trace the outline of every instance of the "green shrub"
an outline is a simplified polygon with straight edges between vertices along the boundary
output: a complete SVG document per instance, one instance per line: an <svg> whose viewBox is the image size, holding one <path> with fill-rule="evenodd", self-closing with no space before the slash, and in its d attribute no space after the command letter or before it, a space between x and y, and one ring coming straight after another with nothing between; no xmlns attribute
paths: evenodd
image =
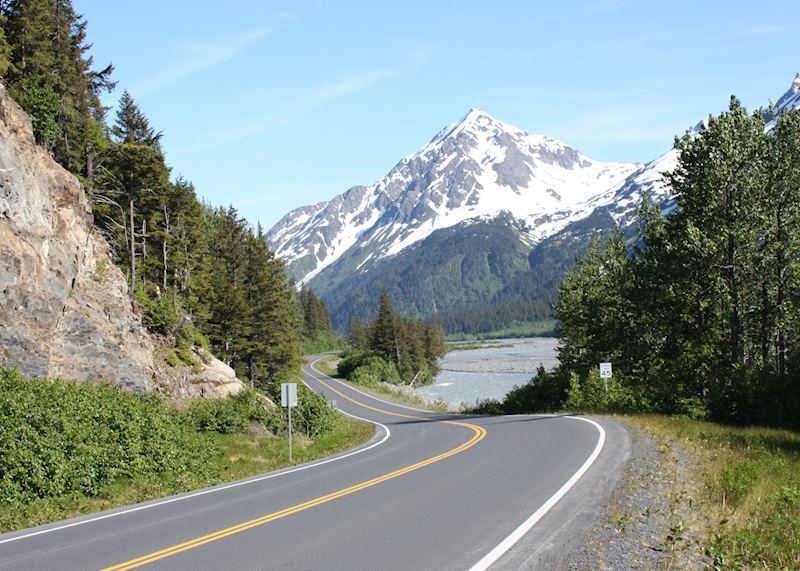
<svg viewBox="0 0 800 571"><path fill-rule="evenodd" d="M210 472L215 448L208 440L183 424L178 414L153 395L123 393L108 385L25 379L12 369L0 369L0 502L27 502L40 498L60 496L72 492L95 495L117 478L147 478L178 477L186 473L201 474Z"/></svg>
<svg viewBox="0 0 800 571"><path fill-rule="evenodd" d="M745 460L722 470L721 477L721 485L724 496L729 503L736 505L749 494L760 478L760 469L752 460Z"/></svg>
<svg viewBox="0 0 800 571"><path fill-rule="evenodd" d="M562 407L566 394L568 383L564 376L548 372L541 366L536 375L527 383L513 388L506 396L502 404L503 411L507 414L519 414L535 412L546 412L558 410Z"/></svg>
<svg viewBox="0 0 800 571"><path fill-rule="evenodd" d="M585 379L581 380L577 374L571 373L569 379L569 386L564 408L568 410L586 412L623 412L636 410L636 403L632 391L623 382L619 375L606 379L601 378L598 369L592 369Z"/></svg>
<svg viewBox="0 0 800 571"><path fill-rule="evenodd" d="M171 367L175 367L180 364L180 360L174 351L170 350L165 354L165 360L167 364Z"/></svg>
<svg viewBox="0 0 800 571"><path fill-rule="evenodd" d="M388 361L375 352L368 352L357 351L347 353L338 364L338 376L345 378L353 382L367 386L382 382L393 384L401 384L402 380L394 364Z"/></svg>
<svg viewBox="0 0 800 571"><path fill-rule="evenodd" d="M172 331L179 321L180 310L168 295L157 295L149 293L141 284L137 286L135 294L136 300L141 303L144 310L143 323L149 330L161 333L166 333Z"/></svg>
<svg viewBox="0 0 800 571"><path fill-rule="evenodd" d="M324 396L309 389L304 384L298 384L298 406L293 409L293 427L312 439L322 436L331 432L335 429L341 417Z"/></svg>
<svg viewBox="0 0 800 571"><path fill-rule="evenodd" d="M505 414L502 403L495 399L484 399L476 402L474 406L470 408L470 412L475 414L496 415L501 415Z"/></svg>
<svg viewBox="0 0 800 571"><path fill-rule="evenodd" d="M244 433L255 423L274 433L280 425L280 414L276 407L270 406L262 395L251 389L245 389L236 395L217 399L196 399L182 413L187 423L196 430L202 432L214 432L222 434Z"/></svg>

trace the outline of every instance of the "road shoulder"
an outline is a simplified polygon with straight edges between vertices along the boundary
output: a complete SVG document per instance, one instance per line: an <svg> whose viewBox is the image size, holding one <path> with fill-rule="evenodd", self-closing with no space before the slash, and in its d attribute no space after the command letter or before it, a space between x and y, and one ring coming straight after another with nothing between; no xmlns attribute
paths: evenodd
<svg viewBox="0 0 800 571"><path fill-rule="evenodd" d="M602 521L606 513L610 498L623 480L624 471L631 457L632 443L629 431L620 423L612 419L592 417L606 432L606 440L603 450L590 469L560 501L545 515L540 524L535 526L518 542L498 560L492 569L505 570L534 569L568 569L570 554L583 548L598 522ZM595 568L595 564L588 567Z"/></svg>

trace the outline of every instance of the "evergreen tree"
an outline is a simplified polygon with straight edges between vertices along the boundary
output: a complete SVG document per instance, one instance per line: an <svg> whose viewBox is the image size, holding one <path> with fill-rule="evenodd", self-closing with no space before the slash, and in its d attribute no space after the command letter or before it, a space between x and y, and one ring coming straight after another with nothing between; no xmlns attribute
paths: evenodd
<svg viewBox="0 0 800 571"><path fill-rule="evenodd" d="M129 92L125 90L121 96L114 124L111 129L111 133L117 143L143 145L152 147L160 153L161 152L160 141L162 137L162 132L157 132L149 125L149 121L136 104Z"/></svg>
<svg viewBox="0 0 800 571"><path fill-rule="evenodd" d="M212 215L212 234L209 243L209 316L206 328L210 340L219 357L231 366L242 365L251 348L247 340L251 337L251 310L248 304L245 276L247 269L246 230L244 221L240 219L236 210L231 207L226 210L220 209Z"/></svg>
<svg viewBox="0 0 800 571"><path fill-rule="evenodd" d="M367 350L369 346L369 334L366 326L359 316L355 315L349 321L347 327L347 338L350 345L354 348L360 350Z"/></svg>
<svg viewBox="0 0 800 571"><path fill-rule="evenodd" d="M248 368L248 376L255 386L270 387L296 373L300 362L298 334L300 327L292 307L292 291L283 269L283 265L267 247L260 224L255 235L249 232L247 239L247 269L245 278L248 304L251 309L245 360Z"/></svg>
<svg viewBox="0 0 800 571"><path fill-rule="evenodd" d="M89 180L93 179L93 165L95 156L103 144L102 128L104 111L99 99L99 94L115 87L110 78L114 67L110 65L100 71L94 71L92 58L86 54L91 46L86 42L86 22L80 15L76 14L69 0L9 0L3 7L5 19L4 30L11 48L11 61L6 77L13 95L32 116L39 141L50 149L56 159L69 170Z"/></svg>
<svg viewBox="0 0 800 571"><path fill-rule="evenodd" d="M381 293L378 313L375 320L370 328L370 349L375 351L383 355L388 360L398 365L401 357L400 350L397 317L394 311L392 301L387 289L384 288Z"/></svg>

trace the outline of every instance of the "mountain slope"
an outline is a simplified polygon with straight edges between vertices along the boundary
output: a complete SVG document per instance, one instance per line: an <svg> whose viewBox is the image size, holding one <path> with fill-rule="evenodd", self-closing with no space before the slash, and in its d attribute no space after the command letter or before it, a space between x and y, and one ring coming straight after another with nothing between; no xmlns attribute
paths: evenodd
<svg viewBox="0 0 800 571"><path fill-rule="evenodd" d="M541 135L531 135L495 119L474 108L461 121L442 130L420 151L404 158L382 179L370 187L356 186L328 202L298 209L289 213L270 230L266 239L285 262L290 273L300 282L308 283L334 264L347 258L346 266L352 270L367 271L380 260L396 254L440 229L452 227L466 220L483 216L495 216L504 211L523 222L528 229L526 239L531 243L561 228L571 220L586 215L593 207L586 202L619 186L632 173L641 169L641 165L596 162L558 141Z"/></svg>
<svg viewBox="0 0 800 571"><path fill-rule="evenodd" d="M422 150L401 160L386 177L369 187L355 187L330 201L289 212L266 237L296 279L311 286L330 306L333 322L340 330L351 315L366 315L374 309L376 291L387 286L401 311L426 315L435 313L449 331L486 332L497 325L497 314L507 322L547 318L559 281L592 239L607 236L615 226L628 227L636 221L638 207L645 194L667 214L674 206L662 173L675 169L678 153L672 149L648 164L598 163L550 137L528 134L473 108L461 121L442 130ZM800 105L800 73L777 104L778 111ZM490 259L505 256L516 261L512 264L483 266L461 265L464 260ZM497 247L501 240L514 241L514 247ZM702 121L691 132L698 133L705 127Z"/></svg>

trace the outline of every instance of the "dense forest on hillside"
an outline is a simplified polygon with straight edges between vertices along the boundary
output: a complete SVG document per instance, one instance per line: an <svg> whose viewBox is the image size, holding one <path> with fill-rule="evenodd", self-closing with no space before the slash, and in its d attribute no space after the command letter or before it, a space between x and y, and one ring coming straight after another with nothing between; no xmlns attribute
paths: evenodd
<svg viewBox="0 0 800 571"><path fill-rule="evenodd" d="M37 143L46 148L57 161L83 181L93 206L96 225L112 246L114 260L127 274L132 299L149 329L175 345L171 355L195 366L189 346L205 345L254 384L266 386L298 372L304 312L281 263L267 247L261 227L253 228L232 208L220 208L201 203L190 180L172 178L160 142L163 134L154 128L128 91L124 92L110 125L99 96L114 89L112 64L96 69L89 53L85 19L76 13L70 0L10 0L0 4L0 73L10 93L31 116Z"/></svg>
<svg viewBox="0 0 800 571"><path fill-rule="evenodd" d="M771 111L750 113L733 97L728 112L709 119L706 127L696 138L689 135L675 141L680 154L678 168L668 177L678 208L665 221L656 207L642 205L639 236L632 248L619 229L609 240L595 244L561 285L557 314L562 329L561 365L552 373L540 372L530 384L512 391L500 408L507 411L566 408L590 410L633 410L688 414L742 424L759 423L800 429L800 110L782 112L773 130L765 130L765 121L774 119ZM600 361L611 361L615 370L606 390L596 370ZM490 409L498 403L483 403Z"/></svg>

